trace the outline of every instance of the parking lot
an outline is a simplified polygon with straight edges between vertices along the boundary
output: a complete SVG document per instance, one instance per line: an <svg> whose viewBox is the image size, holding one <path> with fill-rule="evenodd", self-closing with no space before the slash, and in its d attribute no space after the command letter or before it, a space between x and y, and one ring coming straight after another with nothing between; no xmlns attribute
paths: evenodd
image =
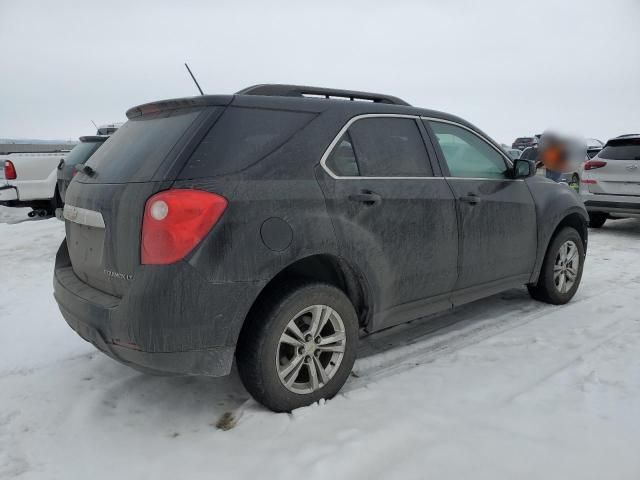
<svg viewBox="0 0 640 480"><path fill-rule="evenodd" d="M640 427L640 280L640 220L610 220L602 230L590 230L590 242L582 285L571 303L558 307L532 301L524 289L512 290L427 321L417 321L373 335L361 342L359 359L344 390L332 400L284 414L273 414L249 399L236 374L222 379L149 377L114 362L80 339L64 322L50 292L54 255L65 234L63 224L55 219L22 221L23 214L0 207L0 319L0 477L33 479L194 477L237 478L325 478L329 471L334 478L444 478L611 478L636 478L640 467L637 444Z"/></svg>

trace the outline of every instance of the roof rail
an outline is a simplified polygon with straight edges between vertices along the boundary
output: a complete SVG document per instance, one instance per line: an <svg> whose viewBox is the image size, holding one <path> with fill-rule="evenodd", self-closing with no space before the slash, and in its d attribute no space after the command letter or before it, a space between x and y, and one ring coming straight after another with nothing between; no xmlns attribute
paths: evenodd
<svg viewBox="0 0 640 480"><path fill-rule="evenodd" d="M351 101L358 100L367 100L376 103L380 103L410 106L410 104L399 98L388 95L357 91L326 88L318 87L280 84L261 84L248 87L236 93L242 95L286 96L293 97L303 97L308 96L312 97L337 98L347 99Z"/></svg>

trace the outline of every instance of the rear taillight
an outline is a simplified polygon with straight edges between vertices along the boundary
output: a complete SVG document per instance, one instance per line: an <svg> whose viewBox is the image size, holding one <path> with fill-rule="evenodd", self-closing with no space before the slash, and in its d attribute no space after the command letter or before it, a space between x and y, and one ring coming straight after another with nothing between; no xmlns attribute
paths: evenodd
<svg viewBox="0 0 640 480"><path fill-rule="evenodd" d="M607 165L607 162L599 160L588 160L584 165L584 169L587 170L591 170L601 168Z"/></svg>
<svg viewBox="0 0 640 480"><path fill-rule="evenodd" d="M583 184L592 185L596 184L597 182L596 180L590 179L583 179L582 182Z"/></svg>
<svg viewBox="0 0 640 480"><path fill-rule="evenodd" d="M172 189L155 194L146 201L142 228L141 259L141 264L169 264L174 263L182 259L197 246L218 221L224 212L228 203L226 199L218 194L192 189Z"/></svg>
<svg viewBox="0 0 640 480"><path fill-rule="evenodd" d="M9 180L13 180L17 179L17 175L16 170L14 165L11 161L7 160L5 160L4 165L4 173L5 179Z"/></svg>

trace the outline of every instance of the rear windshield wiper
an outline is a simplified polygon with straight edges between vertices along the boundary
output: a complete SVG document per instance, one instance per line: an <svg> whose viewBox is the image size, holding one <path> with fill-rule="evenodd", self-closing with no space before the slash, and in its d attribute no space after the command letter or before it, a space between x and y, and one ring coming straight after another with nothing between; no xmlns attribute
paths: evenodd
<svg viewBox="0 0 640 480"><path fill-rule="evenodd" d="M84 164L79 164L74 168L78 171L87 175L91 177L95 175L95 173L96 173L94 169L88 165Z"/></svg>

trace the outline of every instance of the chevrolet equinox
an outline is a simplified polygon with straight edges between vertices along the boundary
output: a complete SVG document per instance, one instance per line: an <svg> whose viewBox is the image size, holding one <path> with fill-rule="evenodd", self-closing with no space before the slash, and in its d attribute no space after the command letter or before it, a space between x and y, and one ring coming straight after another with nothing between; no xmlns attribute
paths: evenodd
<svg viewBox="0 0 640 480"><path fill-rule="evenodd" d="M467 121L445 113L413 107L397 97L370 93L288 85L257 85L231 95L214 95L154 102L129 109L126 122L86 163L67 188L64 212L66 237L57 254L54 277L55 298L66 321L79 335L116 360L148 373L220 376L230 373L234 357L242 382L255 399L274 411L287 411L338 394L354 364L359 336L442 311L525 284L534 299L560 305L573 298L581 279L587 245L587 213L575 191L536 175L531 162L510 159L497 143Z"/></svg>

